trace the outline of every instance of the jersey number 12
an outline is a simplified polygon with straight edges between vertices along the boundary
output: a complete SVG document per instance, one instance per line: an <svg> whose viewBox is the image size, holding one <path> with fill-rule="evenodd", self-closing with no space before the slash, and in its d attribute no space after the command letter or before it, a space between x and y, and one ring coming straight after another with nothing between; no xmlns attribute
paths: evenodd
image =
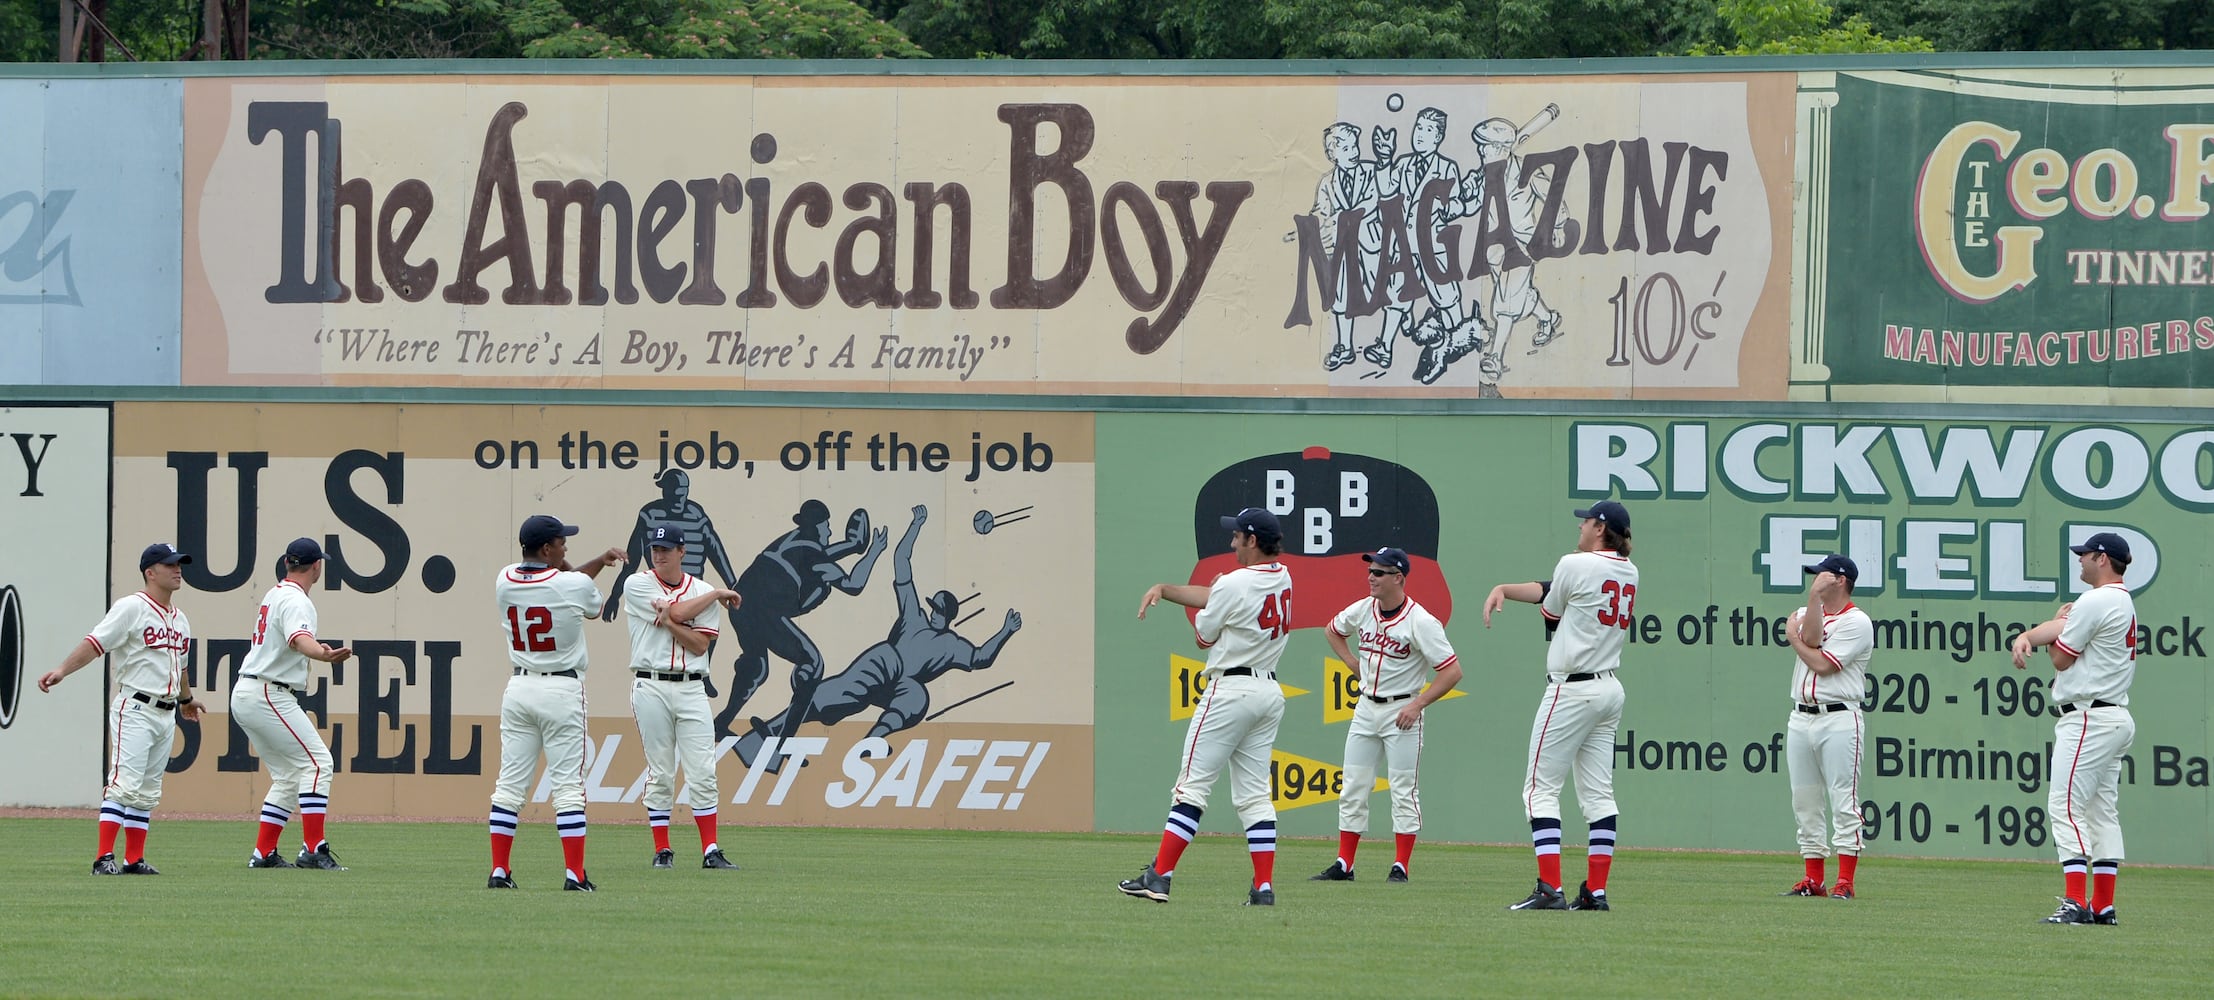
<svg viewBox="0 0 2214 1000"><path fill-rule="evenodd" d="M555 650L555 645L551 637L552 617L549 609L542 607L518 608L510 605L507 617L511 632L511 647L517 651L545 652Z"/></svg>

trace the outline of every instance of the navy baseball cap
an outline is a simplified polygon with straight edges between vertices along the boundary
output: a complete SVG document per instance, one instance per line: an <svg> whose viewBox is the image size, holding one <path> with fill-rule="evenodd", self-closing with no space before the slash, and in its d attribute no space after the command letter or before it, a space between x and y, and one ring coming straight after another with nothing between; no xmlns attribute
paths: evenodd
<svg viewBox="0 0 2214 1000"><path fill-rule="evenodd" d="M2115 563L2127 564L2131 558L2130 549L2127 541L2117 534L2109 532L2100 532L2092 535L2080 545L2070 545L2069 550L2079 556L2095 552L2106 554Z"/></svg>
<svg viewBox="0 0 2214 1000"><path fill-rule="evenodd" d="M1365 562L1372 563L1379 567L1405 574L1411 570L1411 561L1405 552L1398 548L1386 547L1371 553L1364 553L1361 558Z"/></svg>
<svg viewBox="0 0 2214 1000"><path fill-rule="evenodd" d="M1574 510L1574 516L1580 520L1597 518L1605 526L1625 538L1631 537L1630 524L1630 517L1624 505L1614 500L1602 500L1585 509Z"/></svg>
<svg viewBox="0 0 2214 1000"><path fill-rule="evenodd" d="M138 565L142 572L156 564L189 564L193 562L193 557L178 551L170 543L156 543L144 548Z"/></svg>
<svg viewBox="0 0 2214 1000"><path fill-rule="evenodd" d="M1279 521L1274 514L1263 508L1247 507L1237 514L1220 518L1222 528L1237 532L1253 534L1263 543L1274 544L1280 541L1282 536Z"/></svg>
<svg viewBox="0 0 2214 1000"><path fill-rule="evenodd" d="M687 544L683 528L664 524L655 526L649 534L649 546L655 548L683 548Z"/></svg>
<svg viewBox="0 0 2214 1000"><path fill-rule="evenodd" d="M557 517L540 514L527 518L522 524L519 534L520 543L524 549L535 549L560 537L576 536L580 529L574 525L564 525Z"/></svg>
<svg viewBox="0 0 2214 1000"><path fill-rule="evenodd" d="M1847 556L1832 554L1815 564L1806 565L1803 570L1810 575L1826 572L1834 573L1845 578L1848 582L1857 583L1858 574L1857 565Z"/></svg>
<svg viewBox="0 0 2214 1000"><path fill-rule="evenodd" d="M290 543L285 550L285 559L291 566L306 566L320 561L325 558L323 551L317 542L307 537L301 537Z"/></svg>

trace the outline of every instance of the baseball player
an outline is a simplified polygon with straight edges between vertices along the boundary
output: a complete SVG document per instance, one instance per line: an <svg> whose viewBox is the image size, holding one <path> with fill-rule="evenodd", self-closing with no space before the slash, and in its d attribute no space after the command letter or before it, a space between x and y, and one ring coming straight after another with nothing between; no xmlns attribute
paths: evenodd
<svg viewBox="0 0 2214 1000"><path fill-rule="evenodd" d="M351 658L351 648L330 646L316 639L317 612L307 592L322 576L324 553L313 539L302 537L288 544L284 555L285 577L265 594L230 702L231 717L244 730L257 755L269 762L271 784L263 804L256 843L248 867L343 870L323 834L333 769L332 754L297 699L308 687L311 661L336 664ZM294 809L301 815L303 841L296 866L275 850Z"/></svg>
<svg viewBox="0 0 2214 1000"><path fill-rule="evenodd" d="M2103 531L2069 548L2079 559L2079 577L2090 588L2051 619L2016 639L2012 651L2015 668L2023 669L2032 650L2046 645L2056 674L2051 693L2063 713L2055 726L2049 811L2053 839L2061 861L2066 895L2046 923L2116 925L2115 882L2125 849L2116 806L2123 758L2134 742L2135 723L2127 707L2135 669L2136 623L2134 603L2122 580L2132 556L2126 539ZM2086 896L2086 867L2092 887Z"/></svg>
<svg viewBox="0 0 2214 1000"><path fill-rule="evenodd" d="M643 796L655 848L652 867L665 870L674 866L668 827L675 794L674 780L679 752L688 781L689 801L703 850L703 869L736 869L719 846L716 831L718 794L711 712L705 688L710 643L718 635L722 606L737 607L740 598L734 590L711 588L686 570L686 531L682 525L660 524L646 532L651 554L651 572L631 575L620 592L631 640L632 706L649 772Z"/></svg>
<svg viewBox="0 0 2214 1000"><path fill-rule="evenodd" d="M1851 599L1858 574L1856 563L1842 555L1831 555L1803 570L1810 576L1807 604L1793 614L1786 631L1795 654L1791 694L1794 707L1787 724L1786 758L1805 876L1783 895L1853 899L1857 859L1862 849L1862 822L1857 785L1864 744L1862 709L1866 672L1873 650L1873 627L1868 615ZM1833 847L1839 859L1838 882L1826 888L1826 859Z"/></svg>
<svg viewBox="0 0 2214 1000"><path fill-rule="evenodd" d="M1621 502L1603 500L1573 513L1580 521L1577 549L1559 560L1551 580L1499 585L1488 595L1484 613L1486 627L1507 599L1540 605L1550 643L1547 660L1548 681L1534 717L1523 797L1540 872L1534 891L1510 910L1609 910L1605 886L1615 848L1618 817L1611 784L1614 743L1625 697L1616 675L1625 638L1633 622L1639 570L1630 561L1630 516ZM1573 768L1580 807L1589 824L1588 877L1572 903L1561 892L1559 793Z"/></svg>
<svg viewBox="0 0 2214 1000"><path fill-rule="evenodd" d="M509 643L513 671L501 707L501 759L489 817L493 867L487 888L516 889L509 863L518 817L543 750L550 779L565 862L564 891L596 891L583 866L587 828L583 787L584 749L588 711L582 679L589 663L582 622L600 611L604 598L592 578L608 564L623 559L621 548L610 548L574 570L566 560L567 540L580 529L543 513L526 518L519 531L522 561L504 568L495 581L495 595Z"/></svg>
<svg viewBox="0 0 2214 1000"><path fill-rule="evenodd" d="M732 735L731 723L769 676L771 652L793 664L791 679L793 694L787 729L772 735L787 736L798 728L824 670L823 654L795 620L820 606L834 589L853 597L861 594L886 543L884 529L871 530L867 510L858 508L849 515L845 539L835 541L829 527L829 509L821 500L809 498L792 518L796 527L767 546L741 574L735 587L748 599L731 615L740 647L732 695L715 720L717 737ZM849 571L838 562L855 553L862 554Z"/></svg>
<svg viewBox="0 0 2214 1000"><path fill-rule="evenodd" d="M1353 603L1337 615L1326 630L1326 640L1341 661L1353 666L1359 678L1359 697L1346 740L1340 810L1339 857L1311 881L1353 881L1354 862L1361 835L1367 830L1369 802L1379 762L1387 766L1397 855L1386 881L1406 883L1421 816L1418 779L1424 709L1451 691L1463 675L1441 621L1406 594L1406 577L1412 565L1404 550L1387 547L1361 556L1367 567L1370 597ZM1359 638L1358 656L1349 647L1348 639Z"/></svg>
<svg viewBox="0 0 2214 1000"><path fill-rule="evenodd" d="M159 875L143 854L152 810L158 805L178 714L191 721L203 717L204 707L196 702L185 667L192 636L188 620L171 602L183 583L180 566L193 558L164 542L144 548L139 563L144 589L116 601L90 633L71 650L59 667L41 676L38 688L45 693L99 656L114 655L117 692L107 712L112 764L103 791L97 853L91 869L94 875ZM125 863L118 867L113 851L118 830L125 834Z"/></svg>
<svg viewBox="0 0 2214 1000"><path fill-rule="evenodd" d="M1272 878L1276 844L1276 813L1270 794L1270 757L1285 703L1275 676L1291 626L1292 580L1280 559L1282 536L1278 519L1266 509L1248 508L1221 519L1239 568L1219 576L1207 587L1161 583L1145 591L1137 617L1163 599L1196 610L1197 645L1208 650L1205 694L1189 725L1164 834L1156 857L1137 877L1119 882L1122 893L1166 903L1177 861L1196 833L1213 784L1227 763L1231 775L1233 803L1245 828L1254 874L1246 905L1273 906Z"/></svg>

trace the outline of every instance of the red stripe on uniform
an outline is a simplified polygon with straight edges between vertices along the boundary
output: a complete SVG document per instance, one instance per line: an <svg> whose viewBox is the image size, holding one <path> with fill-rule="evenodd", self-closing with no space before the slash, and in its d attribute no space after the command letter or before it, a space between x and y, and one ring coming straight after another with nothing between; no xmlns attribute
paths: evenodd
<svg viewBox="0 0 2214 1000"><path fill-rule="evenodd" d="M2068 822L2075 834L2077 847L2088 853L2089 846L2073 813L2074 798L2073 789L2084 743L2087 737L2090 707L2081 710L2083 721L2079 728L2079 737L2078 746L2072 758L2066 797Z"/></svg>
<svg viewBox="0 0 2214 1000"><path fill-rule="evenodd" d="M314 784L320 785L320 764L315 760L315 756L306 746L304 741L290 725L283 715L275 708L268 684L264 683L264 699L272 713L293 737L314 769Z"/></svg>
<svg viewBox="0 0 2214 1000"><path fill-rule="evenodd" d="M117 711L117 720L115 734L115 759L108 785L111 790L119 780L121 759L123 747L123 714L129 703L128 694L119 696Z"/></svg>
<svg viewBox="0 0 2214 1000"><path fill-rule="evenodd" d="M1433 667L1433 671L1441 671L1447 666L1452 665L1457 663L1457 653Z"/></svg>
<svg viewBox="0 0 2214 1000"><path fill-rule="evenodd" d="M1196 750L1196 743L1204 727L1204 721L1211 707L1212 700L1219 685L1219 677L1216 683L1209 684L1206 694L1206 699L1192 728L1192 737L1184 758L1184 767L1172 794L1181 792L1181 786L1189 776L1192 758Z"/></svg>
<svg viewBox="0 0 2214 1000"><path fill-rule="evenodd" d="M1858 780L1860 775L1862 760L1864 721L1857 712L1855 718L1855 735L1853 765L1853 788L1852 797L1855 809L1859 809ZM1856 831L1856 855L1864 843L1863 829Z"/></svg>
<svg viewBox="0 0 2214 1000"><path fill-rule="evenodd" d="M1542 752L1546 737L1549 733L1550 721L1556 709L1562 685L1556 682L1553 686L1553 699L1547 708L1546 721L1540 729L1538 745L1532 752L1530 764L1529 785L1526 789L1525 798L1526 814L1532 807L1532 799L1537 778L1538 764L1542 757Z"/></svg>

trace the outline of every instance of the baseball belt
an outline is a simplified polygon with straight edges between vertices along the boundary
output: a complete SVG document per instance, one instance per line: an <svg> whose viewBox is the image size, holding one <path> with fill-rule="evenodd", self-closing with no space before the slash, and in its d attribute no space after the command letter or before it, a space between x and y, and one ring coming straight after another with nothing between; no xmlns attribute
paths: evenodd
<svg viewBox="0 0 2214 1000"><path fill-rule="evenodd" d="M2093 700L2087 704L2079 703L2063 704L2062 709L2063 714L2073 713L2081 709L2090 708L2099 708L2122 707L2116 704L2102 700Z"/></svg>
<svg viewBox="0 0 2214 1000"><path fill-rule="evenodd" d="M664 681L679 682L699 680L705 677L705 673L661 672L634 669L633 673L637 678Z"/></svg>
<svg viewBox="0 0 2214 1000"><path fill-rule="evenodd" d="M1273 673L1265 674L1256 674L1253 669L1246 667L1235 667L1221 671L1221 676L1258 676L1264 679L1275 680Z"/></svg>
<svg viewBox="0 0 2214 1000"><path fill-rule="evenodd" d="M1362 695L1370 701L1379 704L1388 704L1406 700L1413 697L1413 693L1407 693L1389 697L1380 697L1372 695Z"/></svg>
<svg viewBox="0 0 2214 1000"><path fill-rule="evenodd" d="M1800 713L1811 714L1824 714L1844 711L1851 707L1846 703L1839 702L1815 705L1805 704L1795 704L1795 710Z"/></svg>
<svg viewBox="0 0 2214 1000"><path fill-rule="evenodd" d="M1604 671L1593 673L1573 673L1568 675L1563 679L1563 683L1571 683L1588 681L1605 677L1613 676L1614 671Z"/></svg>
<svg viewBox="0 0 2214 1000"><path fill-rule="evenodd" d="M173 700L158 700L146 694L139 692L132 692L131 698L136 701L150 705L160 711L173 711L179 703Z"/></svg>
<svg viewBox="0 0 2214 1000"><path fill-rule="evenodd" d="M272 681L258 675L241 675L241 679L250 679L259 681L269 686L284 690L298 698L304 695L304 691L279 682Z"/></svg>
<svg viewBox="0 0 2214 1000"><path fill-rule="evenodd" d="M559 671L547 672L530 671L520 667L514 667L512 676L523 676L527 674L537 676L573 678L579 678L578 672L574 668Z"/></svg>

